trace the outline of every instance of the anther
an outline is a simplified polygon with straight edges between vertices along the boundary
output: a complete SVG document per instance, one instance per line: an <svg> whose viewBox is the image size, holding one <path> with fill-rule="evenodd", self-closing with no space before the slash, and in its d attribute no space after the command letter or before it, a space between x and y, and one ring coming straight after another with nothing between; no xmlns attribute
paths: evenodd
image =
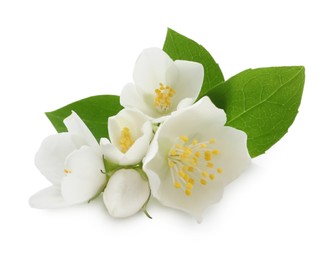
<svg viewBox="0 0 331 260"><path fill-rule="evenodd" d="M211 138L209 141L210 144L215 144L216 140L215 138Z"/></svg>
<svg viewBox="0 0 331 260"><path fill-rule="evenodd" d="M175 188L181 188L181 184L179 182L175 182L174 184Z"/></svg>
<svg viewBox="0 0 331 260"><path fill-rule="evenodd" d="M183 191L188 196L190 196L194 190L195 182L199 185L207 186L208 182L216 179L216 174L222 172L222 168L218 168L214 166L214 156L219 155L219 150L213 148L216 141L213 137L205 142L200 142L196 139L191 139L185 135L180 135L178 138L179 142L170 149L168 155L168 163L172 176L174 187ZM164 87L167 89L171 92L171 88Z"/></svg>
<svg viewBox="0 0 331 260"><path fill-rule="evenodd" d="M204 157L206 161L210 161L211 159L211 152L209 151L205 151Z"/></svg>
<svg viewBox="0 0 331 260"><path fill-rule="evenodd" d="M215 179L215 175L214 174L210 174L209 177L212 181L213 180Z"/></svg>
<svg viewBox="0 0 331 260"><path fill-rule="evenodd" d="M205 165L209 168L213 168L214 166L214 164L210 162L209 162Z"/></svg>
<svg viewBox="0 0 331 260"><path fill-rule="evenodd" d="M168 110L171 105L171 99L174 95L177 92L169 86L166 86L166 87L161 83L158 85L161 86L157 89L155 89L154 105L160 112L164 112L168 111Z"/></svg>
<svg viewBox="0 0 331 260"><path fill-rule="evenodd" d="M184 135L181 135L180 138L184 143L188 142L188 137Z"/></svg>
<svg viewBox="0 0 331 260"><path fill-rule="evenodd" d="M204 179L200 179L200 183L203 185L206 185L207 183L208 182Z"/></svg>

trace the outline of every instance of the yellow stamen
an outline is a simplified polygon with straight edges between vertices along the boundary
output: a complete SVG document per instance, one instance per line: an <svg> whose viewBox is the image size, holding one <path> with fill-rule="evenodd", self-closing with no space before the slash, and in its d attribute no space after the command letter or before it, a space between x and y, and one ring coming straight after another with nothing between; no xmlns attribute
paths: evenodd
<svg viewBox="0 0 331 260"><path fill-rule="evenodd" d="M177 140L179 141L169 150L168 157L168 163L172 177L174 187L180 189L188 196L192 194L195 185L207 185L208 181L212 181L216 179L216 174L222 172L222 171L217 162L220 161L216 158L219 154L219 149L216 149L215 141L214 137L206 141L200 142L196 139L191 139L185 135L180 135ZM160 88L159 91L163 91ZM214 165L215 162L216 168Z"/></svg>
<svg viewBox="0 0 331 260"><path fill-rule="evenodd" d="M203 185L206 185L207 183L208 182L204 179L200 179L200 183Z"/></svg>
<svg viewBox="0 0 331 260"><path fill-rule="evenodd" d="M209 177L212 181L213 180L215 179L215 175L214 174L210 174Z"/></svg>
<svg viewBox="0 0 331 260"><path fill-rule="evenodd" d="M158 85L161 86L157 89L155 89L154 106L161 112L167 112L171 105L171 98L175 95L176 91L172 88L170 86L166 86L166 87L161 83Z"/></svg>
<svg viewBox="0 0 331 260"><path fill-rule="evenodd" d="M214 166L214 164L210 162L209 162L205 165L209 168L213 168Z"/></svg>
<svg viewBox="0 0 331 260"><path fill-rule="evenodd" d="M188 137L184 135L181 135L180 138L184 143L188 142Z"/></svg>
<svg viewBox="0 0 331 260"><path fill-rule="evenodd" d="M205 151L204 157L206 161L210 161L211 159L212 154L211 153L210 151Z"/></svg>
<svg viewBox="0 0 331 260"><path fill-rule="evenodd" d="M189 184L190 182L193 186L195 182L194 179L191 178L188 180Z"/></svg>
<svg viewBox="0 0 331 260"><path fill-rule="evenodd" d="M187 190L189 189L185 190L185 194L188 196L192 195L191 194L191 190Z"/></svg>
<svg viewBox="0 0 331 260"><path fill-rule="evenodd" d="M198 161L199 160L195 157L192 158L192 163L195 165L197 165Z"/></svg>
<svg viewBox="0 0 331 260"><path fill-rule="evenodd" d="M201 143L200 146L202 148L206 148L207 146L207 144L203 143Z"/></svg>
<svg viewBox="0 0 331 260"><path fill-rule="evenodd" d="M181 188L181 184L179 182L175 182L174 184L175 188Z"/></svg>
<svg viewBox="0 0 331 260"><path fill-rule="evenodd" d="M221 174L223 170L221 169L223 168L218 168L217 171L220 175Z"/></svg>
<svg viewBox="0 0 331 260"><path fill-rule="evenodd" d="M133 145L134 141L132 138L130 130L128 127L124 127L121 132L120 141L120 150L124 153L126 153L130 148Z"/></svg>
<svg viewBox="0 0 331 260"><path fill-rule="evenodd" d="M175 165L173 161L169 160L168 159L168 163L169 167L174 167Z"/></svg>
<svg viewBox="0 0 331 260"><path fill-rule="evenodd" d="M193 184L188 182L186 185L186 189L191 190L193 188Z"/></svg>
<svg viewBox="0 0 331 260"><path fill-rule="evenodd" d="M216 143L216 139L215 138L211 138L209 141L210 144L215 144Z"/></svg>
<svg viewBox="0 0 331 260"><path fill-rule="evenodd" d="M171 150L170 155L172 156L176 156L177 154L176 150Z"/></svg>

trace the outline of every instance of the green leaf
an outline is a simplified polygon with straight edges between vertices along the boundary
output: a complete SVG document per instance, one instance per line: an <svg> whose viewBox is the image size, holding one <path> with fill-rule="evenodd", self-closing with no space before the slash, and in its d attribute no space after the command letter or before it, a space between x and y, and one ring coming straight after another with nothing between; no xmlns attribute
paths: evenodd
<svg viewBox="0 0 331 260"><path fill-rule="evenodd" d="M119 101L119 97L114 95L101 95L99 96L94 96L83 99L70 104L57 110L50 112L45 113L48 118L58 132L66 132L67 130L63 122L64 119L70 115L72 111L75 111L85 123L98 141L102 137L108 137L108 117L112 116L118 113L122 108Z"/></svg>
<svg viewBox="0 0 331 260"><path fill-rule="evenodd" d="M264 153L267 150L285 135L296 117L301 100L304 85L305 75L305 69L301 66L294 66L292 67L277 67L254 69L250 69L242 72L236 75L225 82L217 86L207 94L216 106L224 109L227 115L227 125L228 125L246 132L248 139L248 149L252 158Z"/></svg>
<svg viewBox="0 0 331 260"><path fill-rule="evenodd" d="M204 79L202 88L199 97L200 98L205 95L208 91L216 85L224 81L224 77L220 68L213 58L205 48L194 41L180 34L169 28L168 29L166 39L164 44L163 49L173 60L183 60L194 61L202 64L204 68Z"/></svg>

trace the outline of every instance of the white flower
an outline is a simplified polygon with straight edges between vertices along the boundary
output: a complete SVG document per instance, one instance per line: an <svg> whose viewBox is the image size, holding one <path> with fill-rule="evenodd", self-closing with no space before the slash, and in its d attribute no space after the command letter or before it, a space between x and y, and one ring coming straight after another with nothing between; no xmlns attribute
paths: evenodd
<svg viewBox="0 0 331 260"><path fill-rule="evenodd" d="M57 208L84 202L88 201L101 191L104 186L106 181L106 176L100 172L105 171L101 152L98 144L94 137L82 120L73 112L70 116L65 119L64 122L69 132L52 135L46 138L42 143L36 155L35 160L36 166L40 171L53 185L37 193L30 198L29 202L32 207L39 208Z"/></svg>
<svg viewBox="0 0 331 260"><path fill-rule="evenodd" d="M193 104L198 96L202 86L204 73L203 66L199 63L188 61L178 60L174 61L164 52L160 49L156 48L151 48L143 51L137 60L134 69L133 78L134 82L125 86L121 94L120 99L121 105L127 108L134 108L139 110L151 118L156 122L160 122L164 120L167 115L174 111Z"/></svg>
<svg viewBox="0 0 331 260"><path fill-rule="evenodd" d="M200 223L203 210L210 205L217 202L221 199L224 186L238 176L250 163L250 157L247 150L246 143L246 133L224 125L226 120L226 116L223 110L216 108L208 97L204 97L194 105L183 110L175 112L161 125L156 133L151 145L150 149L143 162L143 168L149 178L152 194L164 205L182 210L193 215Z"/></svg>
<svg viewBox="0 0 331 260"><path fill-rule="evenodd" d="M137 171L133 169L121 169L114 173L108 182L106 189L104 190L103 197L104 203L108 211L111 216L121 218L128 217L136 213L141 209L148 199L150 192L149 186L147 181L143 179Z"/></svg>
<svg viewBox="0 0 331 260"><path fill-rule="evenodd" d="M111 142L104 138L101 139L101 147L106 159L115 164L122 165L133 165L141 162L147 151L153 134L152 129L152 124L145 115L138 111L129 109L123 109L115 116L109 118L108 125L108 129Z"/></svg>

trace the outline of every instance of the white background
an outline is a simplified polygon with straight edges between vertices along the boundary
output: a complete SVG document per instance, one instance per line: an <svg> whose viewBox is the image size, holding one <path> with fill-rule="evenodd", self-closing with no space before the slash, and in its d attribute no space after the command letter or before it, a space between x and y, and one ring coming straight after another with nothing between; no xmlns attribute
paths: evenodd
<svg viewBox="0 0 331 260"><path fill-rule="evenodd" d="M0 219L0 259L199 259L313 259L331 259L331 229L330 110L330 76L331 71L330 10L326 1L207 1L145 1L90 1L0 0L0 107L1 118ZM134 62L142 49L153 46L162 47L168 26L204 45L219 63L226 79L247 68L288 65L304 65L306 69L306 83L300 111L288 134L264 155L254 159L252 167L226 189L223 200L206 211L202 224L197 224L193 218L177 211L164 208L154 202L149 208L153 221L140 214L122 221L110 218L100 200L87 205L52 211L31 209L28 204L29 196L49 184L34 166L34 155L44 137L55 132L43 112L53 110L79 99L98 94L119 94L122 86L131 81Z"/></svg>

